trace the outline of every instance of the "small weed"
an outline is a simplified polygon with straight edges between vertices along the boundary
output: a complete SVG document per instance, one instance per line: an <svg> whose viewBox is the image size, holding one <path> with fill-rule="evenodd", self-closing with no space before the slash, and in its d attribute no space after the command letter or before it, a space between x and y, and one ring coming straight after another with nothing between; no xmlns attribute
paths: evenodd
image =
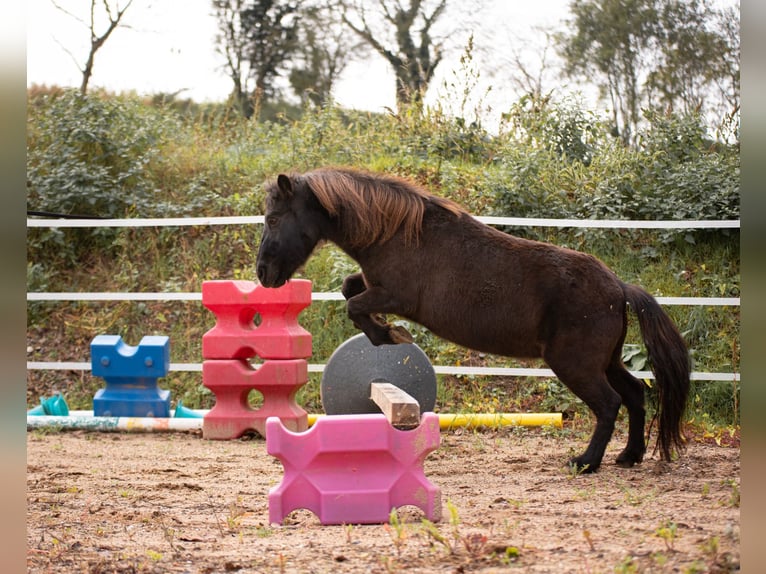
<svg viewBox="0 0 766 574"><path fill-rule="evenodd" d="M662 523L655 531L655 535L663 540L668 551L673 552L675 551L674 546L675 541L679 536L676 523L668 520Z"/></svg>
<svg viewBox="0 0 766 574"><path fill-rule="evenodd" d="M588 470L589 466L588 464L581 466L571 463L567 465L567 474L569 479L574 479L583 474Z"/></svg>
<svg viewBox="0 0 766 574"><path fill-rule="evenodd" d="M575 491L575 496L582 500L589 500L593 498L596 494L596 486L592 485L587 488Z"/></svg>
<svg viewBox="0 0 766 574"><path fill-rule="evenodd" d="M638 566L632 556L626 556L619 564L615 566L614 571L617 574L634 574L638 572Z"/></svg>
<svg viewBox="0 0 766 574"><path fill-rule="evenodd" d="M723 482L724 485L728 485L731 490L727 503L729 506L739 508L740 506L740 488L737 482L733 479L728 479Z"/></svg>
<svg viewBox="0 0 766 574"><path fill-rule="evenodd" d="M53 425L47 425L43 427L39 427L35 428L31 433L35 440L40 440L44 437L50 435L59 433L63 431L63 427L59 425L51 424Z"/></svg>
<svg viewBox="0 0 766 574"><path fill-rule="evenodd" d="M711 565L716 563L719 553L719 538L716 536L712 536L701 543L699 546L703 553L708 557L708 561Z"/></svg>
<svg viewBox="0 0 766 574"><path fill-rule="evenodd" d="M655 489L647 493L643 493L639 492L634 489L625 486L621 486L620 489L623 493L623 499L625 503L631 506L638 506L651 499L656 495Z"/></svg>
<svg viewBox="0 0 766 574"><path fill-rule="evenodd" d="M405 524L399 519L397 509L393 508L389 516L389 522L384 525L384 529L388 532L396 549L397 556L401 558L402 549L406 543L408 532Z"/></svg>
<svg viewBox="0 0 766 574"><path fill-rule="evenodd" d="M662 570L664 566L668 563L669 559L667 555L661 552L657 552L652 554L652 559L655 564Z"/></svg>
<svg viewBox="0 0 766 574"><path fill-rule="evenodd" d="M583 531L583 535L591 551L596 551L595 546L591 533L588 529L584 529Z"/></svg>
<svg viewBox="0 0 766 574"><path fill-rule="evenodd" d="M176 531L165 523L164 517L160 515L159 522L162 529L163 536L168 544L170 548L173 555L177 554L177 549L175 545L175 539Z"/></svg>
<svg viewBox="0 0 766 574"><path fill-rule="evenodd" d="M159 562L163 557L162 553L152 550L147 550L146 553L147 557L154 562Z"/></svg>
<svg viewBox="0 0 766 574"><path fill-rule="evenodd" d="M453 541L451 545L454 553L454 551L458 542L460 538L460 533L459 529L460 525L460 521L457 508L449 499L446 504L450 517L449 523L451 527L452 531L452 537Z"/></svg>
<svg viewBox="0 0 766 574"><path fill-rule="evenodd" d="M424 531L428 538L441 545L451 554L455 551L448 538L444 536L436 525L432 522L424 518L421 523L423 531Z"/></svg>
<svg viewBox="0 0 766 574"><path fill-rule="evenodd" d="M446 504L449 514L449 527L451 531L449 535L443 534L439 528L431 522L425 519L422 520L422 528L428 538L444 547L450 555L457 554L459 547L463 548L472 560L476 560L488 553L488 537L485 533L476 531L467 533L461 532L460 520L456 506L449 499ZM519 550L515 549L514 557L507 554L506 558L515 558ZM506 554L509 548L505 548ZM497 552L496 548L493 552Z"/></svg>
<svg viewBox="0 0 766 574"><path fill-rule="evenodd" d="M459 527L459 518L457 509L453 503L448 500L446 504L450 517L449 523L451 527L452 533L451 537L445 536L436 525L426 519L422 519L422 526L427 536L435 542L443 546L450 554L454 554L457 548L457 544L460 538Z"/></svg>
<svg viewBox="0 0 766 574"><path fill-rule="evenodd" d="M278 571L282 574L286 571L286 567L287 561L286 557L281 553L279 553L276 558L275 561L278 568Z"/></svg>
<svg viewBox="0 0 766 574"><path fill-rule="evenodd" d="M240 500L238 499L236 503L231 503L229 506L226 518L227 527L233 532L238 531L241 527L242 519L247 512L246 509L239 504Z"/></svg>
<svg viewBox="0 0 766 574"><path fill-rule="evenodd" d="M486 535L480 532L472 532L461 537L463 545L469 555L473 559L477 559L484 555L486 548L488 539Z"/></svg>
<svg viewBox="0 0 766 574"><path fill-rule="evenodd" d="M502 563L507 566L517 561L520 556L520 551L518 547L514 546L506 546L502 554L499 558Z"/></svg>
<svg viewBox="0 0 766 574"><path fill-rule="evenodd" d="M241 515L233 515L229 514L231 515L227 515L226 520L228 529L233 532L238 530L241 526Z"/></svg>

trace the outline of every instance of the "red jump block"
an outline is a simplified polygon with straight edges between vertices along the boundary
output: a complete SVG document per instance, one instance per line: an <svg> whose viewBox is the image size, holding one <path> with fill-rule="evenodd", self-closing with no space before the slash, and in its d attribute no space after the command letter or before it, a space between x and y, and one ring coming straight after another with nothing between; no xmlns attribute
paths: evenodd
<svg viewBox="0 0 766 574"><path fill-rule="evenodd" d="M248 359L256 356L266 359L293 359L306 358L311 355L311 334L298 324L297 318L301 311L311 304L311 282L307 280L290 280L284 286L274 289L266 288L253 281L204 281L202 287L202 304L216 315L216 326L203 335L202 352L204 359ZM260 324L256 327L254 320L256 315L260 315Z"/></svg>
<svg viewBox="0 0 766 574"><path fill-rule="evenodd" d="M268 417L278 417L286 427L298 432L308 429L308 414L295 401L296 392L308 381L308 372L306 359L266 361L256 370L245 360L216 360L203 362L203 384L216 395L216 403L203 419L203 437L207 439L235 439L249 431L256 430L261 436L266 437L266 422ZM263 405L258 409L253 409L248 402L248 395L253 388L263 394Z"/></svg>
<svg viewBox="0 0 766 574"><path fill-rule="evenodd" d="M407 505L416 506L423 510L427 519L437 522L441 517L441 491L424 476L423 465L426 456L437 448L440 442L438 414L424 413L419 426L415 430L401 431L393 428L383 414L342 415L321 417L309 431L299 434L286 430L277 418L269 418L266 423L267 452L282 461L285 473L281 484L271 489L269 495L269 523L280 523L291 512L297 509L306 509L316 514L322 524L359 524L388 523L392 509Z"/></svg>

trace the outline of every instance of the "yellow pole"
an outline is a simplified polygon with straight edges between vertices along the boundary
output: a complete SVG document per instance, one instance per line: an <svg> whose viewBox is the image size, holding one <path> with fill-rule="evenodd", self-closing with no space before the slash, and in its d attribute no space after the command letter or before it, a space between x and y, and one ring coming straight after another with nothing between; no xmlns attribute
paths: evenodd
<svg viewBox="0 0 766 574"><path fill-rule="evenodd" d="M466 413L464 414L439 414L440 429L488 427L493 428L505 426L549 426L562 427L562 413Z"/></svg>
<svg viewBox="0 0 766 574"><path fill-rule="evenodd" d="M482 427L491 428L506 426L552 426L562 428L562 413L477 413L451 414L439 413L440 429L469 428L469 429ZM311 427L319 417L328 416L321 414L308 414L308 423Z"/></svg>

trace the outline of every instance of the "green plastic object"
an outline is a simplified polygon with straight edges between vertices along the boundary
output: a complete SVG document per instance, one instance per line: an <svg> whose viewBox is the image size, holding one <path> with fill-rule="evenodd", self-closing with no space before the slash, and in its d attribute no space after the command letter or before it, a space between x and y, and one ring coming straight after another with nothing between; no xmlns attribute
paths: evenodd
<svg viewBox="0 0 766 574"><path fill-rule="evenodd" d="M183 406L182 401L178 400L174 413L174 418L203 418L202 414L198 413L191 409Z"/></svg>
<svg viewBox="0 0 766 574"><path fill-rule="evenodd" d="M69 415L69 408L62 394L60 393L45 399L41 398L41 404L27 412L27 416L65 416Z"/></svg>

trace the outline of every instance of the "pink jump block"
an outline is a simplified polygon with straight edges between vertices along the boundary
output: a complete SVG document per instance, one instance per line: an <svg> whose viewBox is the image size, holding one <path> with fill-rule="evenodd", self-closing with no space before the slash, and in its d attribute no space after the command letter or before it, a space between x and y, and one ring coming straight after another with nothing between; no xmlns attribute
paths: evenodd
<svg viewBox="0 0 766 574"><path fill-rule="evenodd" d="M268 496L270 524L279 523L291 512L297 509L306 509L316 514L323 525L388 523L392 509L407 505L419 507L428 519L435 522L441 519L441 491L424 476L423 465L426 456L437 448L440 442L438 414L424 413L418 428L402 432L391 426L384 414L338 415L319 418L313 427L305 433L295 433L286 429L277 418L269 418L266 423L267 452L280 460L285 468L282 483L271 489Z"/></svg>
<svg viewBox="0 0 766 574"><path fill-rule="evenodd" d="M216 315L216 326L203 335L202 352L204 359L247 359L257 356L263 359L296 359L309 357L312 351L311 334L298 324L297 318L301 311L311 304L312 283L307 280L292 280L277 289L266 288L253 281L240 281L222 280L202 282L202 304ZM260 316L260 324L255 326L256 315Z"/></svg>
<svg viewBox="0 0 766 574"><path fill-rule="evenodd" d="M269 417L277 417L291 430L300 432L308 429L308 414L295 401L296 392L308 381L307 361L302 359L267 361L255 370L246 360L216 360L203 362L203 384L216 395L216 403L203 419L203 437L207 439L235 439L252 430L257 431L262 437L266 437L266 422ZM253 388L263 394L263 404L257 411L249 406L248 395Z"/></svg>

